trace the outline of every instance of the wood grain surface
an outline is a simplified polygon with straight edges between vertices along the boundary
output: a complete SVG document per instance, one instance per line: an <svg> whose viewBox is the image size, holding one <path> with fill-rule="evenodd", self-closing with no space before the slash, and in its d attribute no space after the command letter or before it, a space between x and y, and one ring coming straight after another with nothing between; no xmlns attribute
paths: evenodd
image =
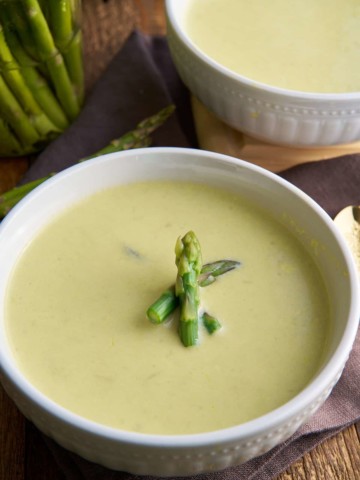
<svg viewBox="0 0 360 480"><path fill-rule="evenodd" d="M307 148L296 148L282 145L270 144L252 137L234 129L224 123L212 113L197 99L193 96L192 101L192 107L198 143L200 148L232 156L260 166L274 172L278 172L297 165L309 162L320 161L341 156L360 152L360 142L343 145L336 145L327 147Z"/></svg>
<svg viewBox="0 0 360 480"><path fill-rule="evenodd" d="M130 32L135 26L150 34L157 35L165 33L164 0L83 0L83 19L86 74L86 84L88 91ZM43 438L32 424L25 420L0 386L0 480L64 480L64 477L45 446ZM350 427L311 451L275 479L277 480L360 480L360 424ZM0 159L0 192L16 182L20 178L27 166L26 159L5 161Z"/></svg>

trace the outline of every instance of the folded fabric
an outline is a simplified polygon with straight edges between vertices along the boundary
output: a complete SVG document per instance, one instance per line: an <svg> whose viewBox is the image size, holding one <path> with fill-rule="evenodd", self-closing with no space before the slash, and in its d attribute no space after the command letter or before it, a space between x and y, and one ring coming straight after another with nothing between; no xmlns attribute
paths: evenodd
<svg viewBox="0 0 360 480"><path fill-rule="evenodd" d="M40 178L52 172L58 172L74 164L80 159L88 156L106 146L114 139L133 129L143 119L153 114L173 102L165 82L152 56L149 40L135 32L128 40L121 52L115 57L107 70L98 81L88 98L81 113L77 119L58 139L53 142L40 154L23 179L21 183ZM189 142L179 125L178 116L185 114L186 102L182 102L177 115L170 118L163 127L153 134L153 146L189 146ZM168 84L173 91L181 91L175 80L170 69L167 78Z"/></svg>
<svg viewBox="0 0 360 480"><path fill-rule="evenodd" d="M90 95L81 114L74 124L42 153L28 172L23 181L33 180L55 171L59 171L73 164L79 159L105 146L108 142L133 128L142 119L153 114L171 102L177 104L177 112L154 136L154 144L161 146L196 146L188 93L176 74L164 39L150 39L134 32L103 75ZM217 473L196 476L198 480L236 479L257 480L270 480L316 445L360 418L360 338L359 335L343 375L323 407L289 440L266 454L242 465ZM332 216L348 204L360 204L360 154L298 166L280 175L299 187L311 196ZM136 478L146 479L121 472L114 472L84 460L60 447L51 440L44 437L46 444L66 479L122 480Z"/></svg>

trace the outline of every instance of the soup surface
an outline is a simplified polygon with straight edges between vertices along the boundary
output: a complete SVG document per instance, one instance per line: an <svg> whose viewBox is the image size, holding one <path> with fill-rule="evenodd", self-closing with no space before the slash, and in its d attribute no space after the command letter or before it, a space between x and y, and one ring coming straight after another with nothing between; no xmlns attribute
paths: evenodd
<svg viewBox="0 0 360 480"><path fill-rule="evenodd" d="M360 64L359 60L360 38L360 4L357 0L189 0L185 22L185 26L191 39L202 51L226 67L251 79L275 86L296 90L323 93L355 92L360 90Z"/></svg>
<svg viewBox="0 0 360 480"><path fill-rule="evenodd" d="M312 378L320 363L329 326L328 298L320 275L310 256L287 229L235 194L197 184L165 181L132 184L103 191L81 202L54 219L25 249L14 271L7 294L6 309L8 335L17 361L23 372L36 387L61 405L96 422L132 431L168 434L196 433L231 426L254 418L283 404L299 392ZM154 326L145 317L146 308L176 279L174 247L176 239L191 229L195 231L201 243L204 263L223 258L239 259L243 265L201 291L204 307L221 320L223 328L211 336L201 329L200 345L184 348L177 335L176 316L165 325Z"/></svg>

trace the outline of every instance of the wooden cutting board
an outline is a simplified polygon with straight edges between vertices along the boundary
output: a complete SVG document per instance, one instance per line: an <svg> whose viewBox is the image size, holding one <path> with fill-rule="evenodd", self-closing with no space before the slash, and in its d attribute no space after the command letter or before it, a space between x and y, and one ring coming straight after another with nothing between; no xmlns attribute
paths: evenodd
<svg viewBox="0 0 360 480"><path fill-rule="evenodd" d="M192 96L192 106L197 136L200 148L228 155L245 160L263 167L271 171L276 172L292 167L298 164L328 159L348 154L356 153L360 153L360 141L356 143L326 147L310 148L297 148L272 144L261 141L235 130L221 121L204 106L201 102Z"/></svg>

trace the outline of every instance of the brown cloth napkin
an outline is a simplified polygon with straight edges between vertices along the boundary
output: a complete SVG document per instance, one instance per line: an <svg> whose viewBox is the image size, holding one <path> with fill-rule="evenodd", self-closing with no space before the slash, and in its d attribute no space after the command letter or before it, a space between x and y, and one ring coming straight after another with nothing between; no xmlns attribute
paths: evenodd
<svg viewBox="0 0 360 480"><path fill-rule="evenodd" d="M56 141L42 153L27 174L26 180L32 180L53 171L58 171L74 163L79 159L102 147L114 138L133 128L136 123L145 117L152 114L172 101L177 104L177 114L154 135L154 144L160 146L196 146L188 93L177 77L164 39L148 39L134 32L95 87L77 121ZM198 475L196 480L270 480L319 443L360 419L360 334L357 340L342 377L321 409L289 440L266 454L242 465L217 473ZM360 204L360 155L352 155L334 159L301 165L284 172L280 175L298 186L312 197L332 216L348 204ZM121 472L115 472L89 462L63 449L48 438L43 438L66 480L128 480L144 478Z"/></svg>

